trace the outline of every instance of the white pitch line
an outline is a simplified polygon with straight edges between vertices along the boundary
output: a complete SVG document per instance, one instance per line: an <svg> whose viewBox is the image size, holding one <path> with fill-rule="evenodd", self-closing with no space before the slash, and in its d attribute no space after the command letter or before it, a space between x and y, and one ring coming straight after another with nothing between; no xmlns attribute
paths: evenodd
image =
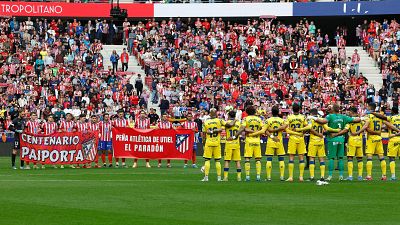
<svg viewBox="0 0 400 225"><path fill-rule="evenodd" d="M33 176L60 176L58 175L67 176L73 176L90 175L130 175L169 175L167 174L176 175L181 175L192 174L190 175L197 174L202 174L200 173L147 173L145 172L141 173L137 173L134 172L130 173L112 173L114 174L106 173L85 173L67 174L58 174L32 173L26 174L24 175ZM8 175L6 176L10 176L12 175ZM19 175L21 174L16 174Z"/></svg>
<svg viewBox="0 0 400 225"><path fill-rule="evenodd" d="M68 180L52 179L46 180L48 179L32 179L16 180L9 179L5 180L0 180L0 182L99 182L97 181L104 182L189 182L194 180L176 180L172 179L168 180L135 180L137 179L131 180Z"/></svg>

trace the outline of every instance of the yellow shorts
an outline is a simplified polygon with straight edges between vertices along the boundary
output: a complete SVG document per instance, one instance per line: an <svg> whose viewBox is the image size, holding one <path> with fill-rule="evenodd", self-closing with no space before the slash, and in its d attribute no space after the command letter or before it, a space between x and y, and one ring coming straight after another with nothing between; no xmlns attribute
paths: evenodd
<svg viewBox="0 0 400 225"><path fill-rule="evenodd" d="M395 157L400 156L400 143L399 141L395 141L389 140L388 145L388 151L387 156L390 157Z"/></svg>
<svg viewBox="0 0 400 225"><path fill-rule="evenodd" d="M305 154L307 153L306 148L305 141L304 143L304 138L293 138L289 137L288 148L288 154L292 155L299 154Z"/></svg>
<svg viewBox="0 0 400 225"><path fill-rule="evenodd" d="M373 140L368 140L367 138L366 147L367 147L366 152L367 155L372 155L376 154L379 155L383 155L384 153L382 141L381 139Z"/></svg>
<svg viewBox="0 0 400 225"><path fill-rule="evenodd" d="M246 142L245 145L245 150L244 157L247 158L251 158L253 157L257 159L257 158L261 158L261 147L260 143L252 143Z"/></svg>
<svg viewBox="0 0 400 225"><path fill-rule="evenodd" d="M227 144L225 145L224 156L224 160L229 161L233 160L234 161L239 161L241 160L240 149L240 144Z"/></svg>
<svg viewBox="0 0 400 225"><path fill-rule="evenodd" d="M325 149L325 145L323 140L321 141L312 141L312 139L309 143L308 148L308 156L311 157L324 157L326 156Z"/></svg>
<svg viewBox="0 0 400 225"><path fill-rule="evenodd" d="M267 142L265 155L276 155L281 156L286 154L284 148L283 144L280 140L280 142L276 142L272 140L268 140Z"/></svg>
<svg viewBox="0 0 400 225"><path fill-rule="evenodd" d="M363 157L363 146L357 145L359 146L348 145L347 154L348 158L349 156L352 157Z"/></svg>
<svg viewBox="0 0 400 225"><path fill-rule="evenodd" d="M204 152L203 157L206 159L210 159L212 158L217 159L221 159L221 146L207 146L207 144L204 148Z"/></svg>

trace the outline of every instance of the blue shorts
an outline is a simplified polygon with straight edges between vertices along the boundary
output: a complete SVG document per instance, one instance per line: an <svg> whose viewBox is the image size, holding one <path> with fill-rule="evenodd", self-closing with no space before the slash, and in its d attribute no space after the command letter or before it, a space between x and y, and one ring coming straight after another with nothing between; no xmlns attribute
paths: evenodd
<svg viewBox="0 0 400 225"><path fill-rule="evenodd" d="M193 151L196 152L197 150L197 142L194 142L193 147Z"/></svg>
<svg viewBox="0 0 400 225"><path fill-rule="evenodd" d="M99 143L98 150L102 151L111 150L112 150L112 141L100 141Z"/></svg>

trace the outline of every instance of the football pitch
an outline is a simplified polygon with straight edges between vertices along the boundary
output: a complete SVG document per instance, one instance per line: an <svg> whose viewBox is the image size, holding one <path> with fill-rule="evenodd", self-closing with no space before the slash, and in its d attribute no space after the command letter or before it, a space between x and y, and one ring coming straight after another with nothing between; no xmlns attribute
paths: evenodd
<svg viewBox="0 0 400 225"><path fill-rule="evenodd" d="M237 182L235 170L231 165L230 182L216 182L215 163L211 163L210 181L206 183L200 182L203 177L199 169L188 168L184 169L180 161L174 161L171 168L160 168L156 168L156 161L152 161L153 168L143 168L144 162L139 160L141 168L61 169L47 168L43 170L10 170L10 158L2 157L0 161L0 224L121 224L214 224L218 225L245 224L399 224L400 182L380 181L380 163L374 160L374 181L339 182L336 170L333 182L325 186L317 186L315 182L289 183L279 181L277 160L273 164L273 182L254 182L254 163L252 163L252 182ZM295 178L298 178L298 167L296 163L295 168ZM265 175L265 159L263 165L263 178ZM315 175L319 176L318 163ZM354 175L357 176L356 165ZM305 171L306 179L309 171ZM202 159L197 165L202 165Z"/></svg>

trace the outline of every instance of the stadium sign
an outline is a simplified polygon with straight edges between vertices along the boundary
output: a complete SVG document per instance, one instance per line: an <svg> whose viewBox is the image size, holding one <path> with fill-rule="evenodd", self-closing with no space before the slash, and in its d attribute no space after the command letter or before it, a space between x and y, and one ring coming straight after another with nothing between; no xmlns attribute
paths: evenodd
<svg viewBox="0 0 400 225"><path fill-rule="evenodd" d="M20 137L21 152L20 156L22 161L33 162L44 164L78 164L89 163L95 160L97 154L98 132L89 132L85 133L79 132L69 132L71 133L62 132L49 135L31 134L23 133Z"/></svg>
<svg viewBox="0 0 400 225"><path fill-rule="evenodd" d="M106 3L68 3L46 2L0 2L0 14L3 16L21 16L44 17L60 17L83 18L110 18L110 5ZM137 4L133 3L131 4L120 4L121 8L127 9L129 16L133 18L141 18L154 17L154 8L153 4Z"/></svg>
<svg viewBox="0 0 400 225"><path fill-rule="evenodd" d="M113 140L112 140L114 156L118 158L132 158L155 159L191 159L193 153L194 137L194 131L187 129L148 129L118 128L113 128L112 132L113 134Z"/></svg>

